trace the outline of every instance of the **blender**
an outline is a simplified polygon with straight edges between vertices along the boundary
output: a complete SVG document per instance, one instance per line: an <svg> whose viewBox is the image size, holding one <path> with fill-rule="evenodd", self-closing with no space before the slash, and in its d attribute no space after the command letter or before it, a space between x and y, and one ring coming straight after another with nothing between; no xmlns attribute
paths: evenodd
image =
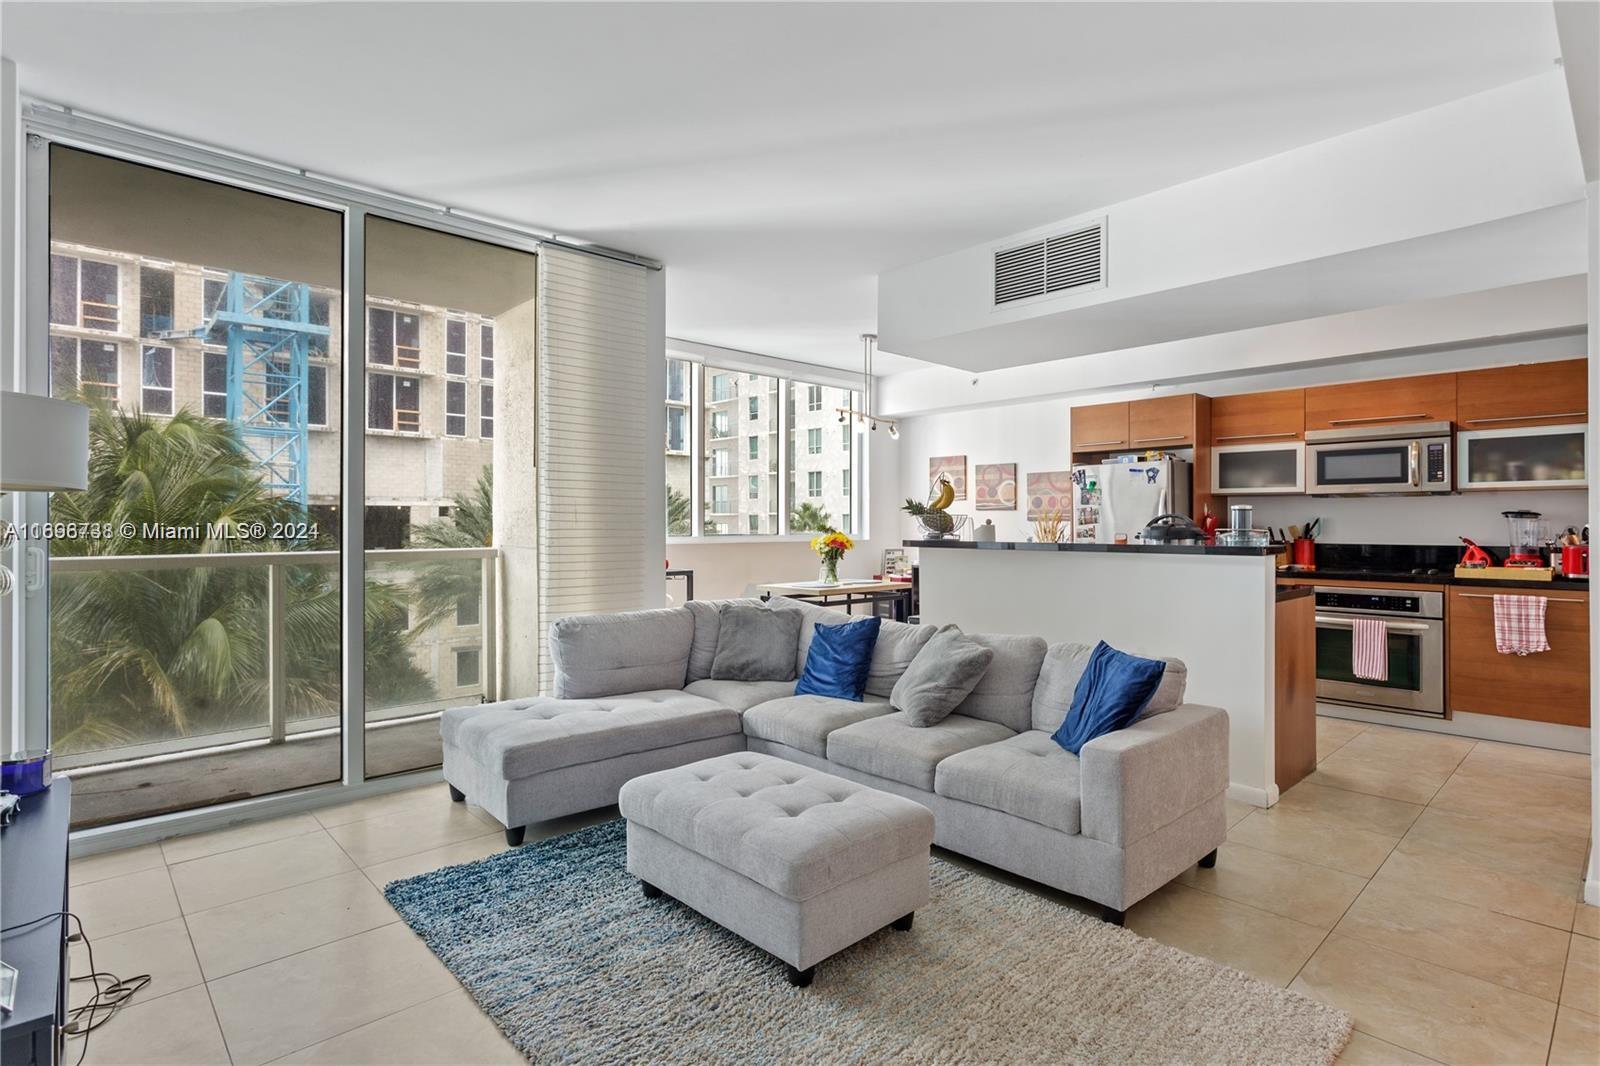
<svg viewBox="0 0 1600 1066"><path fill-rule="evenodd" d="M1541 513L1528 510L1514 510L1501 513L1507 519L1509 529L1508 554L1505 563L1507 567L1536 568L1547 565L1543 555L1544 527Z"/></svg>

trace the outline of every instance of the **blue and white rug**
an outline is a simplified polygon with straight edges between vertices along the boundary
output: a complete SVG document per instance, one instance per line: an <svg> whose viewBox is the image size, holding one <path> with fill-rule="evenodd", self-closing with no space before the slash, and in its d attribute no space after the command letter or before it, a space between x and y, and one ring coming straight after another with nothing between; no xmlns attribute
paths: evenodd
<svg viewBox="0 0 1600 1066"><path fill-rule="evenodd" d="M624 822L618 820L387 885L385 895L515 1045L534 1062L837 1063L841 1062L1196 1063L1329 1064L1344 1046L1352 1026L1348 1015L1299 995L1101 922L1053 901L933 858L933 900L909 933L881 932L821 964L810 989L792 988L777 960L669 898L647 900L625 868Z"/></svg>

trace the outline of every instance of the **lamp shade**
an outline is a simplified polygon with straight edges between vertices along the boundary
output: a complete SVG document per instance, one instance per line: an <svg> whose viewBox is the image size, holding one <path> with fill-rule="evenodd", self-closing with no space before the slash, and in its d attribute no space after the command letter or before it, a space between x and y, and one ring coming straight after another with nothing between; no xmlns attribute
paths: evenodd
<svg viewBox="0 0 1600 1066"><path fill-rule="evenodd" d="M88 408L81 404L46 397L0 390L0 490L15 491L81 490L87 487L88 439Z"/></svg>

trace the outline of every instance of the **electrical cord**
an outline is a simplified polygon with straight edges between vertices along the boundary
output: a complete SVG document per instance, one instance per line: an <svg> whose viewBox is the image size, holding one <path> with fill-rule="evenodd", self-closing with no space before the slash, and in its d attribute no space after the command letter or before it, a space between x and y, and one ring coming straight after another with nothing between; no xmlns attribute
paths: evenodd
<svg viewBox="0 0 1600 1066"><path fill-rule="evenodd" d="M71 978L71 982L94 981L95 992L88 1002L69 1011L64 1031L70 1037L83 1037L83 1045L75 1066L81 1066L86 1056L92 1032L106 1023L140 991L151 983L152 977L148 972L127 978L119 978L114 974L97 970L91 941L84 932L81 918L69 912L63 912L76 924L77 933L67 939L69 943L79 939L85 944L90 970L88 974ZM109 980L109 984L102 987L101 980Z"/></svg>

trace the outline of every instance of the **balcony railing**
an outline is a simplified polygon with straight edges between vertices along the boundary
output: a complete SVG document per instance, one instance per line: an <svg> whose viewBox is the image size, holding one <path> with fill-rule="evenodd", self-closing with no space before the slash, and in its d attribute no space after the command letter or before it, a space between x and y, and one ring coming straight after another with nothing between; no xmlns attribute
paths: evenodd
<svg viewBox="0 0 1600 1066"><path fill-rule="evenodd" d="M59 557L51 561L53 643L59 648L53 666L56 765L65 770L263 741L274 744L338 731L341 723L339 551L309 551ZM447 707L497 698L501 636L496 594L499 548L373 550L366 552L368 644L383 640L391 658L367 675L367 728L432 715ZM192 656L225 647L224 663L238 671L241 659L253 664L233 685L233 700L188 699L176 714L167 683L192 666ZM163 681L144 690L99 696L66 690L74 676L96 676L96 663L80 661L93 654L107 654L110 667L129 660ZM77 634L95 630L93 611L131 612L128 632L106 651L77 650ZM164 606L187 607L190 597L206 596L218 604L209 618L186 618L164 631ZM467 686L456 685L456 651L478 651L477 682ZM457 614L455 604L475 600L478 609ZM147 630L138 608L149 603ZM174 633L188 640L175 647Z"/></svg>

